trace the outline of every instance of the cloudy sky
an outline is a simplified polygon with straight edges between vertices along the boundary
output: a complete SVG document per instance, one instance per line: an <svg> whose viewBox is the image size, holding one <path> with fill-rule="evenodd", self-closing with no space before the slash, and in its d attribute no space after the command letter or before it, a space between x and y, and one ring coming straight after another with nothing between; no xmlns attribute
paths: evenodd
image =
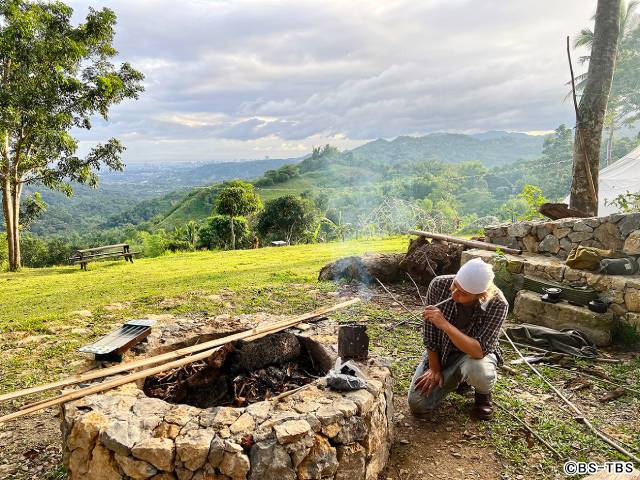
<svg viewBox="0 0 640 480"><path fill-rule="evenodd" d="M118 15L116 46L122 58L146 74L145 91L138 101L130 101L113 109L108 123L97 121L92 131L78 133L83 148L115 135L127 145L126 162L218 161L270 157L296 157L307 153L313 145L328 143L349 149L371 139L423 134L440 131L473 132L497 129L534 132L547 131L563 123L572 123L572 104L566 100L568 73L564 39L589 24L597 0L306 0L123 0L103 2L73 0L76 19L81 21L89 6L112 8Z"/></svg>

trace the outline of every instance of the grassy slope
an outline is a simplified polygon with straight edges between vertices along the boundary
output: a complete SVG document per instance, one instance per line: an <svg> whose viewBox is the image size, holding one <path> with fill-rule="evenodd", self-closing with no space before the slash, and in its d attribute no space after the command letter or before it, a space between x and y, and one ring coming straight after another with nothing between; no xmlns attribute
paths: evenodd
<svg viewBox="0 0 640 480"><path fill-rule="evenodd" d="M137 260L133 265L123 262L90 263L87 273L74 266L28 270L15 274L0 274L0 348L4 351L0 361L0 391L12 389L54 377L67 371L68 362L82 358L75 350L123 320L151 313L177 313L206 311L210 314L267 311L283 313L296 312L317 306L312 298L290 286L301 284L315 284L320 267L333 258L370 251L405 251L407 242L403 236L391 239L348 242L236 251L200 252ZM232 306L222 304L210 295L225 289L235 292ZM118 310L108 307L117 303Z"/></svg>
<svg viewBox="0 0 640 480"><path fill-rule="evenodd" d="M182 226L190 220L194 220L201 222L211 215L214 200L218 190L217 186L212 186L195 189L162 218L158 223L158 226L170 230L177 226ZM264 202L289 194L294 194L298 195L307 190L317 190L318 186L317 179L312 175L305 175L286 182L269 187L256 188L256 190Z"/></svg>

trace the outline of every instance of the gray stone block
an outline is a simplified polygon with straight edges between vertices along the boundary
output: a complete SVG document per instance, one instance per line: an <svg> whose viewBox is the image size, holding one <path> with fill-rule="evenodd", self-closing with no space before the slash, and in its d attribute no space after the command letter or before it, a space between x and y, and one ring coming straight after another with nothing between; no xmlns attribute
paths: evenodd
<svg viewBox="0 0 640 480"><path fill-rule="evenodd" d="M559 330L567 328L581 331L598 346L605 346L610 344L613 325L613 314L609 312L604 314L595 313L584 307L579 307L563 302L556 304L547 303L542 301L539 294L521 289L516 298L514 309L514 314L519 322L540 325Z"/></svg>

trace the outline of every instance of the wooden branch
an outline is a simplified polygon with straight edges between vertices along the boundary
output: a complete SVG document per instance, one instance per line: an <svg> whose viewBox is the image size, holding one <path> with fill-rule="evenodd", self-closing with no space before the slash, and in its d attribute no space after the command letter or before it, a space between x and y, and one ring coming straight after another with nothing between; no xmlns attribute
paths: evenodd
<svg viewBox="0 0 640 480"><path fill-rule="evenodd" d="M112 367L72 376L58 381L5 394L0 396L0 403L6 401L49 390L62 388L73 384L82 383L132 370L137 368L144 367L168 361L215 347L231 342L262 334L266 335L274 328L282 326L286 328L301 322L325 315L329 313L358 303L361 299L357 298L328 307L324 307L313 312L289 319L284 320L265 325L260 325L249 330L218 339L187 347L163 354L130 362Z"/></svg>
<svg viewBox="0 0 640 480"><path fill-rule="evenodd" d="M585 174L592 198L597 206L597 194L592 176L590 164L580 127L581 123L580 114L577 100L575 82L570 50L570 38L568 35L566 39L568 60L570 69L572 89L572 93L576 119L576 135L578 138L584 159L585 167Z"/></svg>
<svg viewBox="0 0 640 480"><path fill-rule="evenodd" d="M558 460L563 459L559 452L538 434L527 422L520 418L508 409L502 405L494 398L493 402L502 410L518 422L528 431L541 443L548 449L549 449Z"/></svg>
<svg viewBox="0 0 640 480"><path fill-rule="evenodd" d="M420 322L422 322L422 319L408 308L408 307L398 300L393 293L389 291L387 287L377 278L374 279L382 286L382 287L386 292L394 301L396 303L400 306L406 311L415 319Z"/></svg>
<svg viewBox="0 0 640 480"><path fill-rule="evenodd" d="M117 378L61 395L48 400L39 402L0 418L0 425L4 422L30 414L43 409L58 405L96 393L108 390L169 370L183 366L196 361L206 359L237 335L232 335L217 340L223 341L222 345L202 351L193 355L170 362L151 368L146 369ZM250 341L261 338L271 333L282 331L310 318L308 314L287 321L275 322L269 326L259 329L255 328L241 333L249 333L243 339ZM324 313L358 303L361 299L354 299L334 306L322 309ZM211 342L207 342L198 346L203 346Z"/></svg>
<svg viewBox="0 0 640 480"><path fill-rule="evenodd" d="M405 272L406 274L414 285L417 291L419 297L423 306L426 306L425 303L424 299L421 294L421 293L417 284L409 273L410 272ZM428 260L427 263L428 265Z"/></svg>
<svg viewBox="0 0 640 480"><path fill-rule="evenodd" d="M596 429L591 422L587 419L579 408L564 396L565 395L531 364L528 361L523 355L503 329L502 332L513 348L523 361L538 377L554 391L558 396L577 416L573 418L576 422L584 425L596 436L619 452L631 459L635 462L640 465L640 459L632 453Z"/></svg>
<svg viewBox="0 0 640 480"><path fill-rule="evenodd" d="M411 234L433 239L447 241L447 242L460 244L468 247L492 251L497 251L499 250L505 253L514 254L522 254L522 250L489 243L481 241L465 239L448 235L428 232L417 230L409 230L408 234Z"/></svg>

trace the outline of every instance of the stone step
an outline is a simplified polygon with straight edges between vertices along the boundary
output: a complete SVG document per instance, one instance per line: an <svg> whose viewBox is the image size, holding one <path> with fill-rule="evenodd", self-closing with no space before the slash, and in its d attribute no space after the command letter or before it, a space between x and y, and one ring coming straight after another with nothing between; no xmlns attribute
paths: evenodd
<svg viewBox="0 0 640 480"><path fill-rule="evenodd" d="M585 307L575 306L563 301L555 304L545 302L541 300L540 294L525 290L520 290L517 294L514 307L514 315L519 322L544 326L558 330L567 329L574 329L582 332L598 346L605 346L611 344L611 334L614 324L613 312L601 314L593 312Z"/></svg>
<svg viewBox="0 0 640 480"><path fill-rule="evenodd" d="M463 264L473 258L480 258L493 266L498 277L501 271L509 275L524 275L565 284L580 284L585 285L600 293L600 297L604 300L611 301L610 311L620 317L625 317L631 324L640 325L640 276L609 275L571 268L565 265L564 261L557 258L527 253L520 255L497 254L493 252L476 249L463 251L461 260Z"/></svg>

